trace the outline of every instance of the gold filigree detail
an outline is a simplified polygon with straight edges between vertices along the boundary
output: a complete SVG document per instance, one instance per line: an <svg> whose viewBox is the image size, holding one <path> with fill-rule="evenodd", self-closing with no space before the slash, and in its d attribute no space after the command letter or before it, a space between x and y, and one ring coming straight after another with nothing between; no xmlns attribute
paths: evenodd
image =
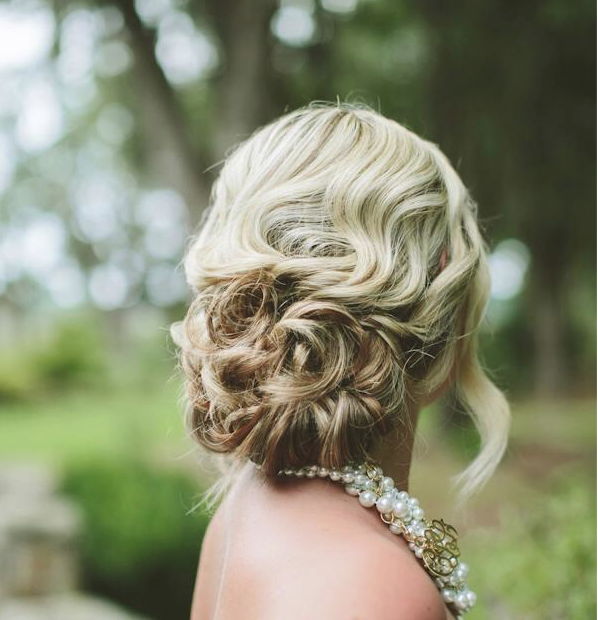
<svg viewBox="0 0 598 620"><path fill-rule="evenodd" d="M452 574L458 564L458 558L460 555L457 540L458 533L454 527L446 523L441 519L436 519L428 522L424 535L425 543L422 558L426 566L431 573L438 577L446 577Z"/></svg>
<svg viewBox="0 0 598 620"><path fill-rule="evenodd" d="M368 461L364 464L365 468L365 473L371 480L378 481L382 478L381 473L379 467L373 463Z"/></svg>

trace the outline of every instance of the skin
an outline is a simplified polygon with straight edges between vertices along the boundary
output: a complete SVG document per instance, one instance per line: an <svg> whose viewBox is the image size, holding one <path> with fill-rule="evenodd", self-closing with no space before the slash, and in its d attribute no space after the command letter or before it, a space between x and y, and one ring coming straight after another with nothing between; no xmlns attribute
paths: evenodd
<svg viewBox="0 0 598 620"><path fill-rule="evenodd" d="M300 479L286 478L265 481L253 464L248 462L212 519L202 545L190 620L453 620L432 580L409 549L404 539L391 533L381 522L377 511L365 509L338 484L326 479ZM389 434L374 450L373 454L387 475L391 475L398 487L407 490L414 434L403 427L400 438ZM417 421L419 406L411 411L412 421ZM445 390L444 385L430 400Z"/></svg>
<svg viewBox="0 0 598 620"><path fill-rule="evenodd" d="M455 620L444 603L435 584L408 547L404 539L391 533L382 523L377 510L366 510L338 484L326 479L303 479L283 478L265 481L252 463L248 462L212 518L202 544L190 620ZM398 488L408 490L414 435L420 408L437 399L450 386L450 379L425 401L413 405L408 414L411 423L384 437L370 454L394 480ZM443 252L440 268L444 268L447 256Z"/></svg>

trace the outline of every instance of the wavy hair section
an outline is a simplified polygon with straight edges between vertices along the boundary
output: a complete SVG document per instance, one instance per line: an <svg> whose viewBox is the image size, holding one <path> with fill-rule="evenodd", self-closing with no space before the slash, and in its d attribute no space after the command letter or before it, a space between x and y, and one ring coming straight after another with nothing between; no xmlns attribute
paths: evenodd
<svg viewBox="0 0 598 620"><path fill-rule="evenodd" d="M506 399L485 374L477 357L477 333L490 292L486 247L477 223L477 207L454 169L438 147L365 106L314 104L288 114L260 129L228 155L214 188L202 227L188 249L185 264L187 278L196 295L184 320L171 327L187 380L187 422L191 434L210 451L225 455L223 474L213 499L225 490L239 464L250 458L272 476L282 468L317 462L334 468L367 456L372 443L398 425L407 424L407 409L454 377L458 394L481 434L481 451L459 479L463 496L471 493L486 481L500 461L506 446L510 414ZM447 258L444 270L438 268L442 254Z"/></svg>

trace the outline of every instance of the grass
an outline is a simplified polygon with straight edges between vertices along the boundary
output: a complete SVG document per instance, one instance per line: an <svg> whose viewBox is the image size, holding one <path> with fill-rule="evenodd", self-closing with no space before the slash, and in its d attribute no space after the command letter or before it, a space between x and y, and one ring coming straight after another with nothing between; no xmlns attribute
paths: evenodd
<svg viewBox="0 0 598 620"><path fill-rule="evenodd" d="M564 401L554 400L529 400L514 404L512 437L513 441L544 446L549 446L556 449L569 451L594 450L596 441L596 399L577 399Z"/></svg>
<svg viewBox="0 0 598 620"><path fill-rule="evenodd" d="M178 387L171 382L158 380L135 386L115 386L102 390L75 391L51 398L0 406L0 454L3 460L29 460L58 466L81 458L131 456L149 457L160 456L177 460L190 448L183 429L181 407L178 402Z"/></svg>

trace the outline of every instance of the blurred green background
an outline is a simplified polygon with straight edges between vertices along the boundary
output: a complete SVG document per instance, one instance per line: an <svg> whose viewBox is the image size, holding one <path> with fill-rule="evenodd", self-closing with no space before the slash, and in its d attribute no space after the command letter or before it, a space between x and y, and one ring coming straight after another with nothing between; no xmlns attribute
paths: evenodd
<svg viewBox="0 0 598 620"><path fill-rule="evenodd" d="M431 512L453 519L465 534L462 553L472 567L470 582L479 599L471 620L596 618L595 196L595 4L584 0L458 0L144 0L50 1L21 0L0 4L0 468L28 461L58 473L60 493L81 505L85 524L80 540L81 588L157 620L187 619L200 542L210 515L191 509L210 480L210 471L182 432L181 391L167 325L183 316L188 296L180 263L186 239L199 220L220 161L231 146L270 119L313 100L363 101L442 146L477 200L491 251L492 296L482 334L485 365L513 403L513 427L509 450L494 480L472 501L467 514L451 514L448 481L474 453L477 441L468 421L443 402L424 412L411 487Z"/></svg>

